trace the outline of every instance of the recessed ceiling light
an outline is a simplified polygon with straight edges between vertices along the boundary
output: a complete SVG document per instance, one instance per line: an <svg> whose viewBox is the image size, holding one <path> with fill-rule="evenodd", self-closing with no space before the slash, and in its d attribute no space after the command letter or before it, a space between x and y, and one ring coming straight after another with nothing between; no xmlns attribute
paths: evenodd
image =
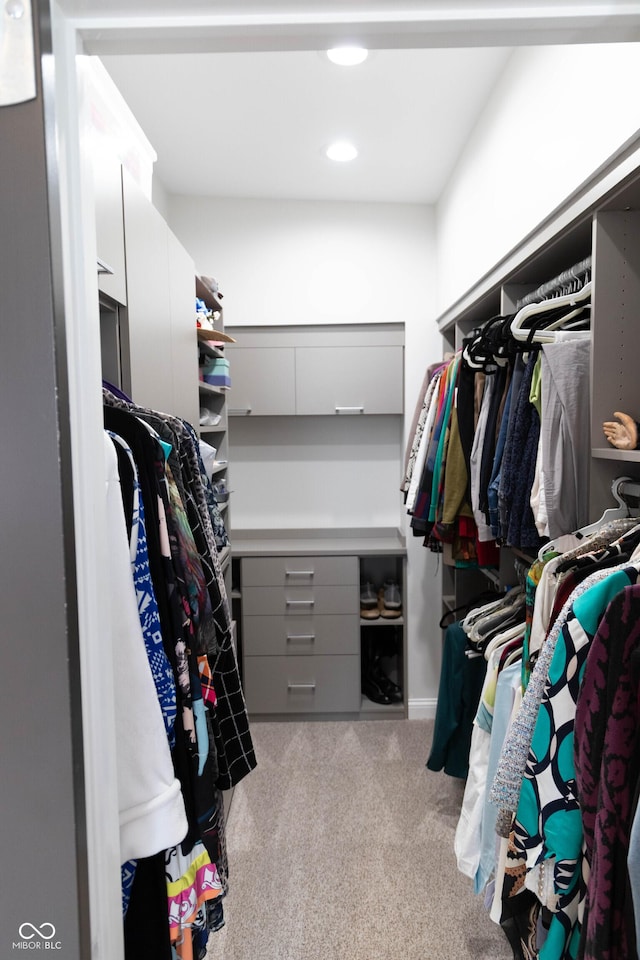
<svg viewBox="0 0 640 960"><path fill-rule="evenodd" d="M345 66L351 66L358 65L364 62L368 55L368 50L358 46L342 46L328 50L327 55L331 62L338 65Z"/></svg>
<svg viewBox="0 0 640 960"><path fill-rule="evenodd" d="M339 162L347 162L355 159L358 155L358 151L354 145L345 141L340 141L332 144L326 149L326 154L329 159Z"/></svg>

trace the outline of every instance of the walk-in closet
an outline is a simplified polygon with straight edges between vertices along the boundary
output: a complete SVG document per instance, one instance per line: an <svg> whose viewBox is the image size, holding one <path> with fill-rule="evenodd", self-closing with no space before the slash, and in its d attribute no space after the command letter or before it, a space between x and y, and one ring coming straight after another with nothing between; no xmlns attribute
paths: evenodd
<svg viewBox="0 0 640 960"><path fill-rule="evenodd" d="M5 668L0 707L5 734L2 836L7 878L0 904L0 954L46 949L72 960L637 960L640 947L639 681L640 399L636 367L640 340L640 3L501 3L348 1L340 4L148 0L20 0L0 13L0 220L4 225L0 368L3 438Z"/></svg>

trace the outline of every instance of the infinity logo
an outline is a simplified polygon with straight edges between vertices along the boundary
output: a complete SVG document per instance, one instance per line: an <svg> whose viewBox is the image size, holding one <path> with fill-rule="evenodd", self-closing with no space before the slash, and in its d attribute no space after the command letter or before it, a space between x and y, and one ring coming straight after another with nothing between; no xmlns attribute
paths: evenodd
<svg viewBox="0 0 640 960"><path fill-rule="evenodd" d="M51 940L55 935L56 931L53 924L46 922L42 924L39 928L28 922L20 924L19 931L19 936L24 940L32 940L34 936L38 936L44 940ZM26 930L31 930L31 933L27 933ZM51 932L46 933L47 930Z"/></svg>

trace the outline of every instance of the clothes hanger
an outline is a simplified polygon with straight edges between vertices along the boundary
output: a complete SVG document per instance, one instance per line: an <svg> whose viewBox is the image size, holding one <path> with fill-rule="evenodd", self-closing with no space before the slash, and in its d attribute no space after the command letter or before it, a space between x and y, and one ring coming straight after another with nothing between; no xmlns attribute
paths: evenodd
<svg viewBox="0 0 640 960"><path fill-rule="evenodd" d="M525 323L532 318L541 317L546 313L552 312L565 307L575 307L579 309L571 310L560 319L552 323L557 327L575 318L583 311L584 307L579 305L591 298L592 282L588 281L581 289L574 293L564 295L522 307L516 314L510 326L511 335L518 341L523 342L529 341L531 334L531 327L525 327ZM553 342L553 337L549 334L551 340L543 340L544 332L536 332L532 338L534 342ZM554 328L551 323L545 330Z"/></svg>
<svg viewBox="0 0 640 960"><path fill-rule="evenodd" d="M606 509L600 519L575 531L575 536L579 538L585 538L599 531L608 523L614 520L626 518L631 516L629 506L623 498L621 491L624 485L628 484L639 485L630 477L618 477L612 482L611 489L612 497L618 502L618 507ZM545 553L555 550L554 541L550 541L541 547L538 553L538 559L543 559Z"/></svg>

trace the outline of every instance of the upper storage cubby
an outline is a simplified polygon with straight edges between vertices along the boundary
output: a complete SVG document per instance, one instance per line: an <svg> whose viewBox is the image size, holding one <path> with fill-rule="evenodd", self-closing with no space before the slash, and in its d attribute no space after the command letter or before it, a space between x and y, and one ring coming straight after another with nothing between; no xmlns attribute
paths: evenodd
<svg viewBox="0 0 640 960"><path fill-rule="evenodd" d="M232 330L235 340L233 394L229 414L238 416L311 415L344 416L374 414L401 414L403 410L404 331L401 324L333 325L325 327L237 327Z"/></svg>

